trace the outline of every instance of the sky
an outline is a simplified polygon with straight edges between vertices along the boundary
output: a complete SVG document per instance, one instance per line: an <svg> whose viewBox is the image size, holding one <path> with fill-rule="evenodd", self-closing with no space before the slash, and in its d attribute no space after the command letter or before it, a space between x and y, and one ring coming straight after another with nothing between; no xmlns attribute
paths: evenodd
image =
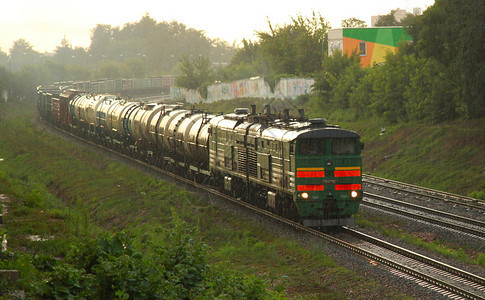
<svg viewBox="0 0 485 300"><path fill-rule="evenodd" d="M15 41L22 38L31 44L34 50L40 52L53 52L65 36L73 47L89 47L91 31L97 24L108 24L122 28L124 24L137 22L147 13L158 22L170 22L174 20L187 26L205 32L206 36L213 39L218 38L225 40L231 44L239 44L243 38L256 41L255 31L269 31L268 20L274 25L290 24L292 17L299 15L310 18L313 12L320 14L329 22L332 28L340 28L341 20L353 17L365 21L369 27L372 15L384 15L397 8L405 9L411 13L414 7L420 7L423 11L434 3L434 0L310 0L281 1L247 0L242 1L212 0L139 0L132 1L94 0L2 0L0 4L0 50L7 53Z"/></svg>

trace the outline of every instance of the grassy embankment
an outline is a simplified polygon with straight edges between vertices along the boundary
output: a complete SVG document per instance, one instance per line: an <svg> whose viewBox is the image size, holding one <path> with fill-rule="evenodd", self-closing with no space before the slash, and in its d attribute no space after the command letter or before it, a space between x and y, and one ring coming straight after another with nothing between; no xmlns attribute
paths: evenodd
<svg viewBox="0 0 485 300"><path fill-rule="evenodd" d="M267 286L278 291L285 287L284 293L291 297L363 298L404 297L372 280L338 265L314 245L301 245L299 241L289 237L280 237L256 222L220 210L178 187L153 178L84 148L69 143L40 130L30 121L34 118L32 106L26 111L19 111L20 106L13 103L0 103L0 158L0 193L6 193L14 198L5 217L9 248L18 252L47 255L63 258L73 239L80 236L93 238L106 231L117 232L122 229L135 237L135 248L144 249L146 243L163 243L166 235L161 234L161 229L173 227L172 217L173 211L190 226L198 228L198 237L210 246L207 256L209 263L219 268L238 270L248 275L256 275L266 280ZM26 260L5 266L19 269L21 279L32 284L42 276L30 261ZM30 235L39 235L45 241L33 241L29 239Z"/></svg>

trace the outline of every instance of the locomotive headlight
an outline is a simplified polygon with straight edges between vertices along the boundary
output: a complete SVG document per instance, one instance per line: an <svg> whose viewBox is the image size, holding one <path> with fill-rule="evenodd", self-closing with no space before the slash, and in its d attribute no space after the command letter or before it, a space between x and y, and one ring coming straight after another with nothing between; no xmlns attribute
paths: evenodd
<svg viewBox="0 0 485 300"><path fill-rule="evenodd" d="M309 198L309 194L305 192L301 194L301 197L304 199L308 199Z"/></svg>
<svg viewBox="0 0 485 300"><path fill-rule="evenodd" d="M351 191L351 197L354 198L358 197L358 194L360 194L356 191Z"/></svg>

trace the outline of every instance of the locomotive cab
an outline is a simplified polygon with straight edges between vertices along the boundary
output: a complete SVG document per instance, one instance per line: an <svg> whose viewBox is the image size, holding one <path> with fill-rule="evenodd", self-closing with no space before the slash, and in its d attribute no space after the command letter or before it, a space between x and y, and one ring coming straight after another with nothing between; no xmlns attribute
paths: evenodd
<svg viewBox="0 0 485 300"><path fill-rule="evenodd" d="M354 225L354 219L350 217L357 212L362 196L362 181L361 173L362 165L360 152L361 148L359 137L356 133L338 128L327 128L300 135L294 142L295 168L295 192L294 199L304 226L315 227L350 225Z"/></svg>

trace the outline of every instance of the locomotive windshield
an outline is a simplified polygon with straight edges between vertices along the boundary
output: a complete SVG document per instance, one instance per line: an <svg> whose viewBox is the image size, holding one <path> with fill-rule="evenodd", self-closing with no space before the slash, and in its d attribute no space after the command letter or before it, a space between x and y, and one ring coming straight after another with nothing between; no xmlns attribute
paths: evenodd
<svg viewBox="0 0 485 300"><path fill-rule="evenodd" d="M356 139L352 138L336 138L332 139L332 153L335 154L355 154L356 152Z"/></svg>
<svg viewBox="0 0 485 300"><path fill-rule="evenodd" d="M329 147L331 147L331 154L356 154L356 138L335 138L331 139L299 139L299 155L310 155L327 154L327 142L330 142Z"/></svg>
<svg viewBox="0 0 485 300"><path fill-rule="evenodd" d="M326 152L326 139L302 139L300 140L299 153L302 155L306 155L325 154Z"/></svg>

